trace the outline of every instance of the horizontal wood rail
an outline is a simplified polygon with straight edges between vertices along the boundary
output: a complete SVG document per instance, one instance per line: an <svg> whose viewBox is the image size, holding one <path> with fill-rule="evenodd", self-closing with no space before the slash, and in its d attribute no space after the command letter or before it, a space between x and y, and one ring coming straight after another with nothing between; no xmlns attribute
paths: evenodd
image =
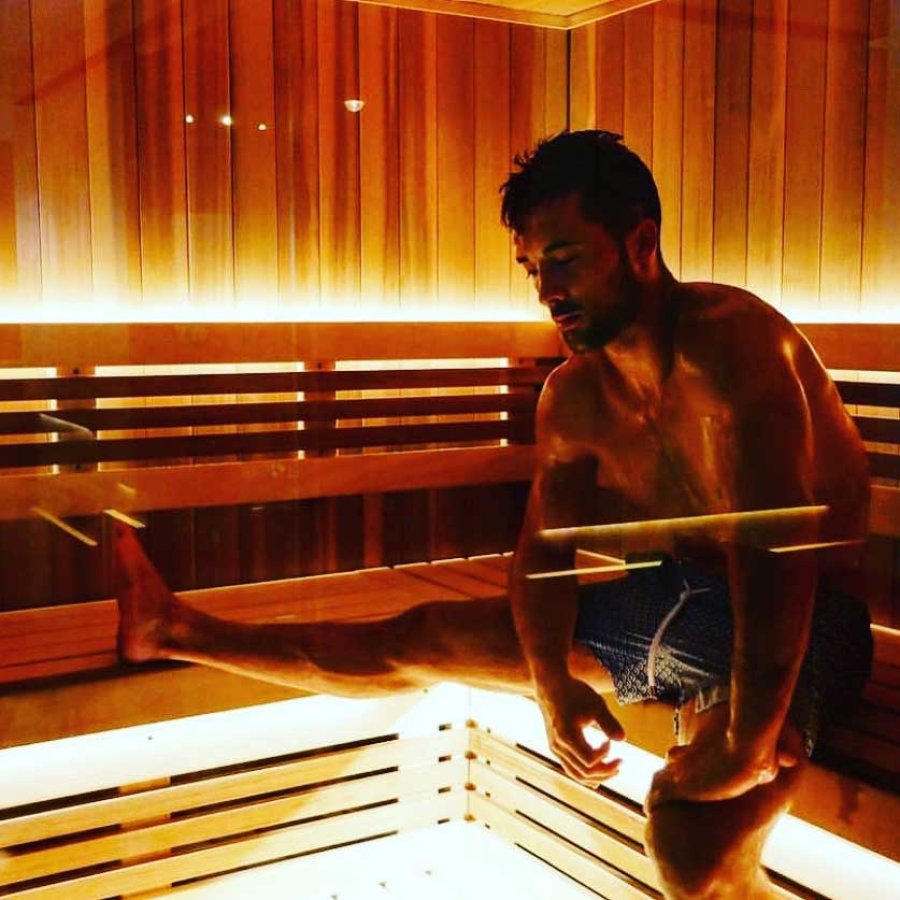
<svg viewBox="0 0 900 900"><path fill-rule="evenodd" d="M26 412L0 413L0 434L66 433L67 422L91 431L174 428L295 422L327 422L367 418L439 416L507 412L515 414L533 413L537 400L537 390L532 393L453 395L413 397L277 402L238 402L223 404L200 404L147 407L68 409L52 413Z"/></svg>
<svg viewBox="0 0 900 900"><path fill-rule="evenodd" d="M244 394L416 389L448 387L539 386L559 360L554 359L541 366L529 367L439 368L419 370L407 369L349 370L208 374L117 376L64 376L49 378L0 380L0 401L70 400L107 398L201 396Z"/></svg>

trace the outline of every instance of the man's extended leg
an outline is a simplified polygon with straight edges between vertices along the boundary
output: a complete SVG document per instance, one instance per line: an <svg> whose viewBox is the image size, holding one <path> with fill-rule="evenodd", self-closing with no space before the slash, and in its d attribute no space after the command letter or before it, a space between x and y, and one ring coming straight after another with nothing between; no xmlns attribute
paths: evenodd
<svg viewBox="0 0 900 900"><path fill-rule="evenodd" d="M120 610L119 649L122 657L135 663L159 658L189 661L296 688L344 696L369 696L419 688L448 679L479 687L525 694L532 693L529 673L517 639L509 604L503 600L427 603L388 619L363 623L248 624L221 619L202 612L181 601L167 587L143 551L133 532L123 526L116 531L117 588ZM571 672L600 691L611 691L611 678L585 647L575 644L570 657Z"/></svg>
<svg viewBox="0 0 900 900"><path fill-rule="evenodd" d="M803 763L794 767L782 769L774 781L733 799L715 802L674 801L657 806L650 812L646 834L647 850L657 867L666 897L675 900L713 898L717 900L772 897L772 887L760 863L764 843L779 815L787 809L798 784ZM729 708L726 703L695 717L694 723L688 726L691 740L702 739L707 732L727 728ZM788 723L789 736L802 760L802 739L798 730Z"/></svg>

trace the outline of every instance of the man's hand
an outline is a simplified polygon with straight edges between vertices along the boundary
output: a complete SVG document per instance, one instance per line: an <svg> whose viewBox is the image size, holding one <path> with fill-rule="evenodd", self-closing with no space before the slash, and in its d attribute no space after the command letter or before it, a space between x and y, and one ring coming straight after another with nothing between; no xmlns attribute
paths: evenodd
<svg viewBox="0 0 900 900"><path fill-rule="evenodd" d="M648 812L659 805L676 800L713 801L733 798L774 780L782 768L795 767L803 757L802 746L798 746L799 735L788 734L786 729L778 746L762 747L741 745L729 739L726 728L702 729L689 745L670 748L668 753L666 767L655 775L645 806Z"/></svg>
<svg viewBox="0 0 900 900"><path fill-rule="evenodd" d="M624 729L609 710L603 698L585 682L569 677L550 688L542 690L539 698L550 746L561 762L567 774L590 787L596 787L599 782L616 774L621 763L619 759L607 760L611 742L607 740L597 747L592 747L585 738L583 730L586 726L597 725L610 739L624 740Z"/></svg>

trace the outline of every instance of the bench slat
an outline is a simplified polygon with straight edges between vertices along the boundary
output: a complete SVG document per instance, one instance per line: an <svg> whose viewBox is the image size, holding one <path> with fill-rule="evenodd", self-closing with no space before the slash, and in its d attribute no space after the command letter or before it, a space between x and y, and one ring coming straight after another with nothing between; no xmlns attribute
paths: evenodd
<svg viewBox="0 0 900 900"><path fill-rule="evenodd" d="M317 426L305 429L198 435L173 437L125 438L34 444L13 444L0 446L0 467L11 468L40 465L81 465L90 463L202 457L212 459L217 457L256 453L288 453L298 451L324 451L348 448L427 445L432 444L509 440L515 443L533 443L533 418L525 416L512 416L506 420L336 428Z"/></svg>
<svg viewBox="0 0 900 900"><path fill-rule="evenodd" d="M836 386L843 401L847 404L892 408L900 408L900 384L871 382L862 381L858 382L836 381Z"/></svg>
<svg viewBox="0 0 900 900"><path fill-rule="evenodd" d="M63 420L93 431L229 425L264 424L282 422L331 422L344 419L457 415L508 412L521 414L533 411L537 401L537 394L505 393L491 394L362 399L257 403L245 402L210 404L77 409L60 411L0 413L0 434L54 433L66 430L56 420Z"/></svg>
<svg viewBox="0 0 900 900"><path fill-rule="evenodd" d="M553 362L542 366L449 368L441 369L315 370L283 372L120 376L73 376L46 378L0 380L0 401L71 400L81 399L185 396L189 397L217 395L385 390L401 390L452 387L540 386L554 366Z"/></svg>
<svg viewBox="0 0 900 900"><path fill-rule="evenodd" d="M864 416L855 416L854 421L863 440L875 442L900 444L900 418L895 418Z"/></svg>
<svg viewBox="0 0 900 900"><path fill-rule="evenodd" d="M878 477L890 479L900 479L900 454L894 454L878 452L869 452L868 455L870 474L874 477Z"/></svg>

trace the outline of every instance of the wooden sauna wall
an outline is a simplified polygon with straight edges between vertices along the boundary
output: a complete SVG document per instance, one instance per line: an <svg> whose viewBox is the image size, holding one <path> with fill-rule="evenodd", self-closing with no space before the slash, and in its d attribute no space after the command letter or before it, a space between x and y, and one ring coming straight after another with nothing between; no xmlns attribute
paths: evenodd
<svg viewBox="0 0 900 900"><path fill-rule="evenodd" d="M440 310L442 317L539 316L519 277L510 290L510 244L498 221L498 186L508 173L511 154L566 126L567 36L562 32L326 0L3 0L0 14L0 316L89 316L93 308L121 317L171 314L223 316L273 309L294 318L418 317ZM359 115L345 110L343 100L364 99Z"/></svg>
<svg viewBox="0 0 900 900"><path fill-rule="evenodd" d="M567 123L567 39L565 33L327 0L2 0L0 17L0 316L6 318L114 316L118 318L266 316L271 311L293 318L539 317L540 311L511 257L509 238L499 224L498 190L514 153ZM171 585L178 589L352 568L363 564L362 499L353 498L152 514L143 539ZM410 493L385 496L381 511L382 563L510 549L523 511L523 485ZM19 608L110 596L109 526L96 520L72 523L103 537L99 551L84 547L40 520L0 525L0 608ZM344 99L364 99L359 115L345 110Z"/></svg>
<svg viewBox="0 0 900 900"><path fill-rule="evenodd" d="M900 284L900 166L900 67L900 6L891 0L661 0L657 4L574 31L571 36L570 127L600 127L617 131L652 167L660 188L663 211L663 253L673 273L686 280L712 280L747 287L797 321L897 321ZM880 537L869 539L866 562L873 614L878 621L900 624L900 541ZM896 445L877 448L884 452L898 452Z"/></svg>
<svg viewBox="0 0 900 900"><path fill-rule="evenodd" d="M897 288L900 283L900 209L894 199L900 194L900 73L896 64L900 38L900 10L893 0L661 0L656 4L571 32L571 127L602 127L617 131L652 167L659 184L663 208L663 252L672 271L686 280L713 280L747 287L798 321L897 321Z"/></svg>

